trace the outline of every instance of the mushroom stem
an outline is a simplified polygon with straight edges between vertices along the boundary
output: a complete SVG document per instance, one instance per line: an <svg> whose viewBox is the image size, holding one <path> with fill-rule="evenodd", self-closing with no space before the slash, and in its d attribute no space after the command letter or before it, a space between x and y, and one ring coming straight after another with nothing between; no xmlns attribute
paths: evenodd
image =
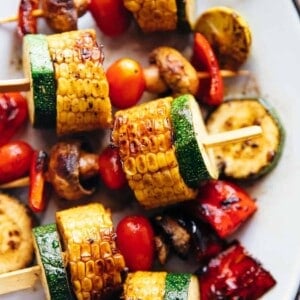
<svg viewBox="0 0 300 300"><path fill-rule="evenodd" d="M85 180L93 177L97 175L99 171L99 165L98 161L99 159L97 154L90 153L82 151L80 152L79 163L79 175L82 180Z"/></svg>

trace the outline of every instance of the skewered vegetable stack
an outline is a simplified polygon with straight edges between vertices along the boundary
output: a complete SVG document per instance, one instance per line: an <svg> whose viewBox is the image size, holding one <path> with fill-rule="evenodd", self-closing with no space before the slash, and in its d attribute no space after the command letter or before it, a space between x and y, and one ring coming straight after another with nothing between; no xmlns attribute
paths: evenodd
<svg viewBox="0 0 300 300"><path fill-rule="evenodd" d="M181 201L194 199L197 192L196 188L201 180L218 177L218 172L210 151L201 144L201 139L206 133L199 107L192 95L183 95L177 98L168 97L155 100L127 109L118 111L115 116L115 120L112 135L112 143L118 147L123 166L129 185L134 192L137 199L144 207L151 208L173 204ZM194 170L189 170L192 164Z"/></svg>
<svg viewBox="0 0 300 300"><path fill-rule="evenodd" d="M60 135L83 131L90 131L96 129L109 127L112 119L111 112L111 106L109 98L108 84L106 79L105 72L102 65L104 57L101 47L97 43L95 30L91 29L87 29L46 36L44 35L26 35L24 38L24 52L23 57L25 74L30 80L31 89L28 93L30 119L34 127L39 128L52 128L56 127L56 131Z"/></svg>
<svg viewBox="0 0 300 300"><path fill-rule="evenodd" d="M122 287L122 274L125 270L125 262L123 256L116 247L114 230L110 212L101 203L93 203L83 206L79 206L56 212L56 224L45 225L34 228L34 233L36 252L43 268L43 283L48 299L72 299L73 292L77 299L102 299L120 291ZM62 240L62 246L60 246L60 236ZM66 261L66 270L63 262ZM51 260L49 263L49 256L51 256Z"/></svg>

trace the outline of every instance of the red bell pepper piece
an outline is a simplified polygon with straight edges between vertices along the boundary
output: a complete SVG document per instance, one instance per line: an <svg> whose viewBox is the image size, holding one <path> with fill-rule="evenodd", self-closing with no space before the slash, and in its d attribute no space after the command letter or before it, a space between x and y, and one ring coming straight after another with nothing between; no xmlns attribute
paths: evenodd
<svg viewBox="0 0 300 300"><path fill-rule="evenodd" d="M48 161L48 156L46 152L42 150L36 150L33 155L30 170L30 176L29 199L29 206L33 212L42 212L45 208L47 203L47 199L49 196L50 190L50 186L45 177L45 173L47 169Z"/></svg>
<svg viewBox="0 0 300 300"><path fill-rule="evenodd" d="M210 261L206 266L202 267L202 273L198 276L201 283L200 289L201 291L201 300L220 299L248 299L254 300L259 298L272 288L276 283L276 281L268 271L264 269L258 261L249 255L241 245L236 240L232 245Z"/></svg>
<svg viewBox="0 0 300 300"><path fill-rule="evenodd" d="M22 125L24 125L28 117L28 111L26 99L19 93L1 93L0 96L0 146L5 144L10 141L10 140L15 134Z"/></svg>
<svg viewBox="0 0 300 300"><path fill-rule="evenodd" d="M188 209L197 217L209 223L215 230L221 238L227 237L237 230L257 209L256 203L246 191L237 185L230 182L219 180L212 180L204 183L199 187L199 192L196 200L188 204L189 205Z"/></svg>
<svg viewBox="0 0 300 300"><path fill-rule="evenodd" d="M194 34L193 48L192 63L195 68L199 71L206 71L210 74L210 78L206 79L200 79L200 82L198 94L196 95L197 99L198 99L209 105L219 105L223 100L224 94L224 90L223 79L220 73L220 70L218 62L212 48L206 38L198 32Z"/></svg>
<svg viewBox="0 0 300 300"><path fill-rule="evenodd" d="M39 0L21 0L19 5L18 16L18 32L20 36L22 36L28 34L33 34L37 33L37 20L33 13L34 10L38 9L39 5Z"/></svg>

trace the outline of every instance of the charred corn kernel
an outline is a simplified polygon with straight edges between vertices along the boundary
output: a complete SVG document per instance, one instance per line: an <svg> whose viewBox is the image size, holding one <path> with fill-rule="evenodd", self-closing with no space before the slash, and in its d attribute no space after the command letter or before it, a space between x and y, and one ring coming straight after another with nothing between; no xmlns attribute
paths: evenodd
<svg viewBox="0 0 300 300"><path fill-rule="evenodd" d="M88 131L96 129L109 127L112 120L111 105L109 98L109 91L105 73L102 65L103 61L103 55L101 47L97 44L95 31L91 29L87 29L50 35L47 38L51 58L54 64L54 70L57 83L56 128L59 135L67 134L75 132Z"/></svg>
<svg viewBox="0 0 300 300"><path fill-rule="evenodd" d="M177 26L178 17L177 16L177 11L176 0L146 0L142 1L138 0L124 0L124 5L128 10L132 12L135 19L140 28L145 32L168 31L175 30Z"/></svg>
<svg viewBox="0 0 300 300"><path fill-rule="evenodd" d="M122 255L116 247L115 238L116 236L114 232L110 211L106 209L99 203L93 203L84 206L80 206L57 212L56 218L58 229L62 237L66 255L67 265L70 271L70 276L73 289L77 299L100 299L100 297L105 295L105 291L120 287L122 281L121 274L125 269L125 261Z"/></svg>
<svg viewBox="0 0 300 300"><path fill-rule="evenodd" d="M115 116L115 121L112 133L112 141L119 149L119 153L123 164L123 169L126 175L129 185L133 191L138 201L146 208L151 208L173 204L181 201L193 199L196 195L196 191L186 186L180 174L174 147L172 143L172 131L170 117L170 112L172 97L167 97L145 103L135 107L125 110L118 111ZM175 188L174 184L179 184L181 193Z"/></svg>

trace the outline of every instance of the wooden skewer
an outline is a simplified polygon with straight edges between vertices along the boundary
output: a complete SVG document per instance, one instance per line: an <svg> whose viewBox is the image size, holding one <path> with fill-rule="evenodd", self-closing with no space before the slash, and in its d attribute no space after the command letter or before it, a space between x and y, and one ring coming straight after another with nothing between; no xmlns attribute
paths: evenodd
<svg viewBox="0 0 300 300"><path fill-rule="evenodd" d="M0 80L0 91L1 93L8 92L16 92L29 91L30 89L30 83L29 79L25 78L23 79L16 79L4 80Z"/></svg>
<svg viewBox="0 0 300 300"><path fill-rule="evenodd" d="M0 274L0 280L1 284L0 291L0 295L1 295L22 290L32 288L40 277L41 269L39 265L35 265L37 266L34 266L18 270L2 274Z"/></svg>
<svg viewBox="0 0 300 300"><path fill-rule="evenodd" d="M8 17L7 17L0 20L0 24L3 24L17 21L18 20L18 16L16 15ZM39 9L33 11L33 16L36 17L43 17L44 15L44 14L43 10Z"/></svg>
<svg viewBox="0 0 300 300"><path fill-rule="evenodd" d="M252 125L254 126L250 126L242 128L224 132L212 134L207 135L201 139L203 144L208 148L212 148L214 147L232 143L244 141L252 138L259 137L262 133L262 129L261 127L257 125Z"/></svg>
<svg viewBox="0 0 300 300"><path fill-rule="evenodd" d="M0 190L3 189L10 189L15 188L24 187L28 186L30 181L29 177L24 177L19 179L6 183L0 185Z"/></svg>
<svg viewBox="0 0 300 300"><path fill-rule="evenodd" d="M246 127L225 132L218 133L214 134L206 135L201 138L202 143L208 148L212 148L218 146L238 142L244 141L252 138L259 137L262 133L262 127L255 125ZM8 189L24 187L29 185L30 181L29 177L23 177L23 178L0 185L0 189Z"/></svg>
<svg viewBox="0 0 300 300"><path fill-rule="evenodd" d="M246 70L233 71L229 70L220 70L221 76L224 78L226 78L240 76L248 76L250 73L250 71ZM200 79L209 78L210 76L211 75L207 72L197 72L199 80Z"/></svg>
<svg viewBox="0 0 300 300"><path fill-rule="evenodd" d="M0 80L0 92L8 92L29 91L31 87L29 79L25 78L21 79L18 79ZM251 73L247 70L234 71L228 70L221 70L221 76L225 78L239 76L247 76ZM209 78L210 74L207 72L198 72L198 78L200 79Z"/></svg>

